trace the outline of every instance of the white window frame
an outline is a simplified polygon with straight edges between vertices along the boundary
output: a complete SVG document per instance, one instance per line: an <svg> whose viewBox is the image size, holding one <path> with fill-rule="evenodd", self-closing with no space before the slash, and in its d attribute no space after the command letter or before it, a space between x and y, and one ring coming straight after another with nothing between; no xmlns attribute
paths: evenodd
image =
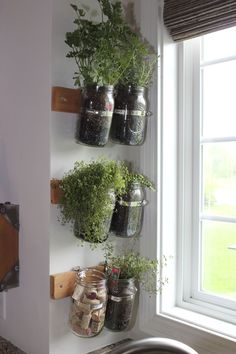
<svg viewBox="0 0 236 354"><path fill-rule="evenodd" d="M178 54L178 45L174 44L167 34L162 22L163 0L152 0L146 1L140 0L140 24L141 30L145 37L153 43L157 42L159 58L158 79L149 94L150 98L151 110L154 114L154 120L149 126L147 142L140 148L140 163L143 171L149 171L150 177L157 180L157 195L151 194L147 195L150 201L145 217L143 232L144 236L140 241L140 247L143 254L160 258L162 254L174 256L168 261L168 265L164 271L169 279L169 284L165 287L161 296L151 297L143 292L140 298L138 329L145 335L168 337L182 341L192 346L201 354L231 354L236 353L235 326L230 324L196 312L193 305L183 308L180 304L180 299L176 297L176 283L180 289L183 283L179 280L179 271L182 261L179 255L183 252L183 248L192 246L177 241L177 229L181 234L181 224L177 220L182 220L183 216L178 215L177 202L182 193L176 181L181 181L180 169L176 169L179 165L177 150L183 149L186 159L191 158L191 152L184 150L184 145L180 144L184 137L178 134L177 127L183 128L183 122L178 121L178 109L187 110L186 106L177 106L179 87L177 62ZM190 101L184 104L190 106Z"/></svg>
<svg viewBox="0 0 236 354"><path fill-rule="evenodd" d="M204 214L200 214L201 175L202 173L200 165L202 151L200 146L205 143L211 143L227 141L234 141L236 137L226 138L221 138L201 139L201 123L202 109L200 92L201 78L202 77L200 51L201 39L197 38L194 40L181 44L180 49L182 53L183 71L183 77L187 77L186 83L187 87L185 90L182 101L185 108L181 110L180 117L184 116L185 121L180 127L180 133L183 137L184 141L182 142L185 151L190 151L192 156L186 161L184 151L182 151L184 158L180 164L182 170L180 184L181 195L179 196L180 204L180 220L182 211L185 207L184 215L185 219L182 222L179 229L179 235L184 235L185 250L188 250L188 242L189 235L193 235L193 240L191 250L182 254L182 258L186 260L183 269L184 276L183 283L183 288L180 292L179 306L185 307L185 303L197 305L197 311L210 316L214 317L236 324L236 318L235 314L236 306L236 302L228 299L199 291L200 274L199 259L201 251L201 247L199 238L200 230L200 220L212 220L234 222L235 218L225 218L218 216L212 216ZM224 62L226 59L219 60L218 63ZM193 122L190 126L191 115ZM184 195L184 201L180 196ZM180 296L183 292L184 296Z"/></svg>

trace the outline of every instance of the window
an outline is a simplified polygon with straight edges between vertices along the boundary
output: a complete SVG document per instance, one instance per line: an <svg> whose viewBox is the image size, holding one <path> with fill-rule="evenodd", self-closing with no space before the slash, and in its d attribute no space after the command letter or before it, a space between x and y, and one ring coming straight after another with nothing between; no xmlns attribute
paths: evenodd
<svg viewBox="0 0 236 354"><path fill-rule="evenodd" d="M185 42L184 46L173 42L162 23L162 13L159 0L142 3L141 22L152 22L157 24L157 32L150 26L144 26L144 34L157 41L159 58L157 88L153 87L150 93L151 97L152 110L157 118L152 121L152 128L149 132L149 139L141 150L143 168L150 171L157 176L157 201L153 195L148 196L152 206L145 215L143 233L146 236L140 239L140 246L143 252L153 257L156 253L160 259L162 253L168 257L168 264L163 270L163 276L169 277L169 283L164 288L161 296L149 298L145 293L140 297L139 312L139 329L146 333L156 336L168 337L179 340L193 347L201 354L231 354L236 352L234 319L235 315L234 307L235 301L230 297L224 297L208 288L205 292L206 280L202 275L199 260L204 259L199 257L201 249L199 241L200 226L203 221L204 215L200 211L203 191L197 182L201 181L203 161L200 153L203 149L203 143L207 146L207 141L201 141L202 118L201 109L202 105L201 90L202 81L201 74L201 53L200 49L201 41L197 39ZM213 57L206 59L206 55L213 55L213 50L210 46L205 44L204 50L205 62L213 61ZM227 302L227 308L212 301L211 294L223 304L222 299ZM225 132L219 136L215 133L214 137L228 139L234 136ZM224 40L217 47L215 59L220 52L217 48L221 48L227 44ZM208 300L196 298L203 291L204 295L209 295ZM215 81L215 86L221 87L219 77ZM224 225L220 217L217 221ZM229 49L235 44L231 41ZM235 55L228 52L227 57ZM197 231L192 224L198 225ZM231 221L228 227L235 225ZM203 229L205 237L206 231L205 225Z"/></svg>
<svg viewBox="0 0 236 354"><path fill-rule="evenodd" d="M185 56L184 70L186 94L183 99L187 105L185 112L185 122L182 127L185 132L185 148L192 152L183 163L183 175L185 199L179 208L184 209L185 220L189 217L188 227L182 226L184 234L185 251L190 245L187 258L186 253L181 255L186 258L183 264L183 285L182 289L183 293L179 295L179 304L184 307L189 307L189 303L195 305L194 310L232 323L236 323L236 216L236 107L235 103L236 81L236 46L234 38L236 37L236 27L204 36L199 39L187 41L184 45ZM190 124L187 120L193 120ZM190 182L186 180L190 177Z"/></svg>

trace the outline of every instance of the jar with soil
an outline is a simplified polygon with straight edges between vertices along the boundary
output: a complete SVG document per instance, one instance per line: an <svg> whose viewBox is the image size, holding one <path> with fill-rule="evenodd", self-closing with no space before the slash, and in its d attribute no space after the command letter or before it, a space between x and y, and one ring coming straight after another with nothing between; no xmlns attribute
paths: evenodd
<svg viewBox="0 0 236 354"><path fill-rule="evenodd" d="M93 146L97 146L104 147L108 141L114 106L113 86L102 86L92 85L87 87L83 90L82 97L82 106L79 119L78 118L76 133L75 137L77 142Z"/></svg>
<svg viewBox="0 0 236 354"><path fill-rule="evenodd" d="M83 230L83 222L82 220L82 224L79 219L75 220L74 225L74 236L85 241L93 243L101 243L107 240L109 233L112 219L113 213L115 206L115 193L113 189L109 189L111 190L108 190L109 200L110 204L108 210L106 210L105 214L103 219L96 220L96 222L93 220L92 216L89 224L87 220L86 226L86 230L90 229L89 230L89 235L84 231ZM88 213L89 213L93 214L91 210L88 207ZM89 236L92 235L92 238ZM94 207L96 208L96 204Z"/></svg>
<svg viewBox="0 0 236 354"><path fill-rule="evenodd" d="M130 185L129 191L127 193L117 200L111 223L111 230L116 236L121 237L127 238L140 235L142 228L143 219L144 211L144 206L148 203L145 199L145 193L142 187L139 182L135 182Z"/></svg>
<svg viewBox="0 0 236 354"><path fill-rule="evenodd" d="M117 96L115 100L115 104L113 116L110 136L111 140L115 143L134 146L143 144L145 140L146 136L147 124L147 104L145 96L145 87L132 87L130 86L126 88L119 88L118 91Z"/></svg>
<svg viewBox="0 0 236 354"><path fill-rule="evenodd" d="M135 296L137 289L135 286L135 282L133 278L128 279L119 279L116 281L115 285L109 286L109 291L107 307L106 312L105 323L105 327L111 330L116 331L121 331L129 329L131 323Z"/></svg>
<svg viewBox="0 0 236 354"><path fill-rule="evenodd" d="M69 318L69 325L73 333L81 337L93 337L100 333L104 326L106 306L107 304L107 281L104 273L96 269L83 269L76 274L76 285L72 297L72 301Z"/></svg>

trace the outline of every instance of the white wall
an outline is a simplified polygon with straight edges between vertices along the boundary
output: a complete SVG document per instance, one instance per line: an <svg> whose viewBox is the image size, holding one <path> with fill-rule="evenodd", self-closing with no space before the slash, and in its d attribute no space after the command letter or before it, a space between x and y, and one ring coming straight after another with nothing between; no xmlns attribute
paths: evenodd
<svg viewBox="0 0 236 354"><path fill-rule="evenodd" d="M34 1L30 0L1 0L0 5L0 124L0 202L9 201L20 204L20 288L8 290L7 297L6 320L0 320L0 335L9 339L29 354L61 354L66 352L80 354L128 336L130 333L114 333L104 330L99 336L92 339L80 339L70 332L67 325L70 299L55 301L49 299L49 274L65 271L76 265L92 265L102 260L102 253L98 251L94 252L87 247L80 247L68 227L61 226L57 220L57 207L50 206L49 191L49 181L51 177L59 178L78 160L88 160L102 155L111 158L124 159L133 162L135 167L139 167L139 156L143 148L119 146L110 143L104 148L85 147L74 142L74 130L77 117L73 114L50 112L51 86L57 85L73 87L74 62L64 58L68 47L64 44L65 32L73 29L73 12L69 5L70 0L54 0L51 8L51 0ZM140 0L135 0L136 19L139 19ZM86 0L86 4L95 5L95 0Z"/></svg>
<svg viewBox="0 0 236 354"><path fill-rule="evenodd" d="M103 148L90 147L76 144L74 138L77 115L75 114L52 112L51 119L51 178L60 178L67 171L71 168L76 160L83 160L88 161L103 155L108 158L123 159L133 162L136 168L139 164L139 156L140 148L134 147L128 147L109 143ZM116 341L123 337L127 337L128 333L114 333L110 332L105 329L98 337L87 339L81 339L70 332L67 323L70 303L70 299L52 300L50 304L50 326L51 330L50 339L50 354L63 354L69 351L70 354L86 353L91 350ZM87 245L81 247L69 228L60 224L57 219L57 215L58 211L56 206L51 206L51 225L50 248L50 270L51 274L66 271L77 265L82 266L89 266L94 265L103 260L102 250L91 251ZM69 48L64 42L66 32L73 30L74 11L70 6L71 1L67 0L53 0L53 7L52 48L52 86L74 87L73 74L76 69L73 59L69 59L65 57ZM95 8L97 3L96 0L87 0L85 4ZM138 9L139 2L135 5Z"/></svg>
<svg viewBox="0 0 236 354"><path fill-rule="evenodd" d="M48 354L49 326L49 284L48 280L49 266L49 135L50 101L50 51L51 29L51 5L50 0L33 1L29 0L1 0L0 5L0 146L0 201L9 201L20 204L20 287L9 290L6 296L6 320L0 320L0 335L10 339L29 354Z"/></svg>

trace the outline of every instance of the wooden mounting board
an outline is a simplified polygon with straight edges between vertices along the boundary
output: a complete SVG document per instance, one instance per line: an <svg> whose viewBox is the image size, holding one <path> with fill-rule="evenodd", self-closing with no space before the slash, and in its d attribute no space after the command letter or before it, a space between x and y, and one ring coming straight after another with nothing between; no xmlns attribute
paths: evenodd
<svg viewBox="0 0 236 354"><path fill-rule="evenodd" d="M52 275L50 275L50 290L51 298L54 299L60 299L65 298L72 295L75 287L76 273L75 271L67 271L69 272L60 273ZM104 267L105 266L101 265L100 266L90 267L88 268L95 268L103 272L104 272Z"/></svg>
<svg viewBox="0 0 236 354"><path fill-rule="evenodd" d="M69 272L55 274L50 276L50 288L51 298L56 299L61 299L72 295L74 290L76 274L76 272L72 271L67 271Z"/></svg>
<svg viewBox="0 0 236 354"><path fill-rule="evenodd" d="M51 110L54 111L72 113L77 113L80 111L81 101L81 90L79 89L75 89L67 88L56 86L57 87L52 87L51 104Z"/></svg>
<svg viewBox="0 0 236 354"><path fill-rule="evenodd" d="M61 189L60 188L59 183L60 185L60 180L56 179L52 179L50 182L50 189L51 203L54 204L59 204L62 194L63 193Z"/></svg>

